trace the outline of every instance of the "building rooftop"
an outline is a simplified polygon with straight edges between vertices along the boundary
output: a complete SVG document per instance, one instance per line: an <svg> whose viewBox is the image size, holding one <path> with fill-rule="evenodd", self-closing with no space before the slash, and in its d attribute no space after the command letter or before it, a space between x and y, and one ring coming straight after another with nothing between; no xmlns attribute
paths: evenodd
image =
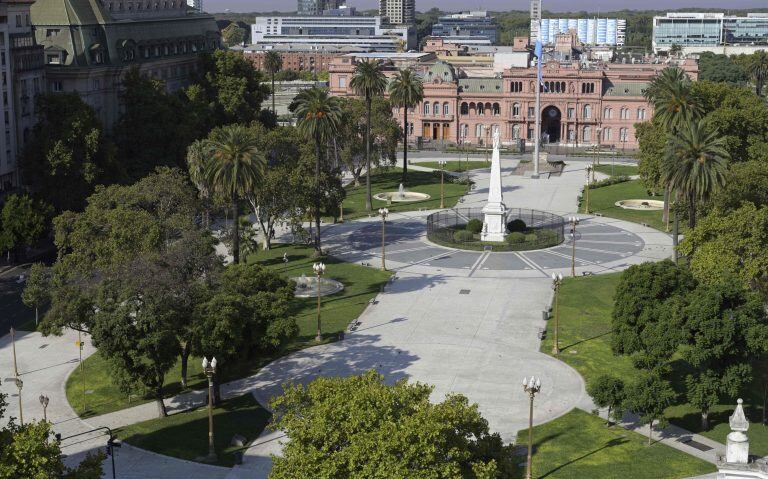
<svg viewBox="0 0 768 479"><path fill-rule="evenodd" d="M399 53L395 52L391 53L385 52L369 52L367 53L362 53L358 54L352 53L346 56L353 56L356 58L379 59L400 60L416 60L427 59L434 56L434 53L418 52L405 52Z"/></svg>
<svg viewBox="0 0 768 479"><path fill-rule="evenodd" d="M614 83L610 81L605 81L603 84L603 95L606 96L633 97L641 97L648 84L646 83L619 82Z"/></svg>
<svg viewBox="0 0 768 479"><path fill-rule="evenodd" d="M358 52L367 52L368 49L357 46L347 45L321 44L317 45L288 43L276 43L272 44L252 44L244 47L236 46L230 49L243 51L247 53L254 53L268 51L307 53L329 53L346 54Z"/></svg>

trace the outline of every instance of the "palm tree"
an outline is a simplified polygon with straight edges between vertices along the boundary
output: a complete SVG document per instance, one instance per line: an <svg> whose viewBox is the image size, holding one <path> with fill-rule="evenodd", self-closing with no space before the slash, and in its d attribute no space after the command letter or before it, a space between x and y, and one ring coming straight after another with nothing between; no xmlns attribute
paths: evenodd
<svg viewBox="0 0 768 479"><path fill-rule="evenodd" d="M404 109L403 132L403 161L402 182L404 185L407 181L407 170L408 160L407 156L408 148L408 133L409 129L408 118L408 110L417 106L423 99L423 83L420 77L416 73L409 69L403 69L398 71L389 86L389 91L390 99L393 105Z"/></svg>
<svg viewBox="0 0 768 479"><path fill-rule="evenodd" d="M654 78L645 91L644 95L654 108L654 120L658 121L666 131L668 136L674 136L679 127L689 121L702 117L702 110L699 100L693 92L690 79L684 71L677 67L664 68L661 74ZM669 185L665 185L664 192L664 206L663 221L667 222L669 217L670 199L671 191Z"/></svg>
<svg viewBox="0 0 768 479"><path fill-rule="evenodd" d="M210 225L210 205L212 189L206 174L206 168L211 156L211 152L208 143L204 140L196 140L188 147L186 159L188 167L188 171L191 180L198 190L200 199L203 205L203 227L207 229Z"/></svg>
<svg viewBox="0 0 768 479"><path fill-rule="evenodd" d="M317 256L322 254L321 246L320 223L321 192L320 181L322 147L330 141L335 135L341 122L341 107L338 98L330 96L326 89L316 87L301 91L294 100L295 112L298 118L297 127L300 133L309 141L314 142L316 155L315 172L315 203L314 208L316 228L315 247Z"/></svg>
<svg viewBox="0 0 768 479"><path fill-rule="evenodd" d="M234 124L214 129L206 140L211 155L206 168L206 175L209 183L216 192L231 202L233 213L232 231L233 243L233 261L238 264L240 255L239 210L238 201L261 183L266 162L263 153L258 150L257 138L253 131L243 125Z"/></svg>
<svg viewBox="0 0 768 479"><path fill-rule="evenodd" d="M282 58L280 54L273 50L271 50L266 53L264 60L264 69L270 74L271 78L272 104L272 110L276 115L275 100L275 76L282 68Z"/></svg>
<svg viewBox="0 0 768 479"><path fill-rule="evenodd" d="M682 46L678 44L672 44L669 50L669 55L674 57L678 57L682 52Z"/></svg>
<svg viewBox="0 0 768 479"><path fill-rule="evenodd" d="M707 200L724 185L727 168L728 155L723 138L719 136L719 132L711 127L703 120L689 122L680 128L677 135L669 138L667 157L662 164L662 180L676 190L680 196L684 196L689 201L689 227L695 227L696 221L696 202ZM675 231L673 235L677 236L677 213L675 213Z"/></svg>
<svg viewBox="0 0 768 479"><path fill-rule="evenodd" d="M366 106L366 206L367 211L371 211L372 207L371 184L371 176L372 168L370 155L371 129L371 106L373 97L383 94L387 85L387 81L381 69L380 65L377 61L367 60L357 63L354 74L350 84L357 94L364 97Z"/></svg>
<svg viewBox="0 0 768 479"><path fill-rule="evenodd" d="M764 50L759 50L752 54L747 67L748 73L755 79L755 91L757 96L761 96L763 87L768 76L768 53Z"/></svg>

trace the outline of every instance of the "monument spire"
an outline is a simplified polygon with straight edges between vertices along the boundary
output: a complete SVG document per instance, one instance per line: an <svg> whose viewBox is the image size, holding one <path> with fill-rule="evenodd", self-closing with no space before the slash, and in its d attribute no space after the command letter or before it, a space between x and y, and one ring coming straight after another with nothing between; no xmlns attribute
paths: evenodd
<svg viewBox="0 0 768 479"><path fill-rule="evenodd" d="M488 201L483 209L484 217L484 223L481 238L484 241L490 241L499 242L503 241L506 234L506 207L503 201L503 197L500 164L500 137L498 128L493 134L493 150L491 162L491 170L488 197Z"/></svg>

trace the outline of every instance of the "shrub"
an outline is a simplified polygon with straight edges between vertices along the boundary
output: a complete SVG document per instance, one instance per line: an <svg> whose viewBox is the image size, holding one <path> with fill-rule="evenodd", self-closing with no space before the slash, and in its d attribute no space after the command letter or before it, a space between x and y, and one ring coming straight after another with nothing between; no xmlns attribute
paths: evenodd
<svg viewBox="0 0 768 479"><path fill-rule="evenodd" d="M612 176L607 178L590 184L589 188L594 189L598 188L612 185L629 181L632 179L628 176L622 175L618 175L616 176Z"/></svg>
<svg viewBox="0 0 768 479"><path fill-rule="evenodd" d="M509 244L519 244L524 242L526 238L525 234L521 232L512 232L506 236L505 241Z"/></svg>
<svg viewBox="0 0 768 479"><path fill-rule="evenodd" d="M462 243L464 242L473 241L474 239L474 235L472 232L465 230L459 230L454 233L454 241Z"/></svg>
<svg viewBox="0 0 768 479"><path fill-rule="evenodd" d="M536 231L536 233L538 240L541 244L553 245L558 243L560 238L558 233L556 230L544 229Z"/></svg>
<svg viewBox="0 0 768 479"><path fill-rule="evenodd" d="M526 230L526 223L521 219L515 219L508 223L507 226L508 230L512 233L517 232L522 232Z"/></svg>
<svg viewBox="0 0 768 479"><path fill-rule="evenodd" d="M538 241L538 235L535 233L530 233L525 235L525 242L532 243L534 243Z"/></svg>
<svg viewBox="0 0 768 479"><path fill-rule="evenodd" d="M483 227L483 223L481 220L477 219L471 219L467 224L465 228L468 231L472 233L476 234L481 232Z"/></svg>

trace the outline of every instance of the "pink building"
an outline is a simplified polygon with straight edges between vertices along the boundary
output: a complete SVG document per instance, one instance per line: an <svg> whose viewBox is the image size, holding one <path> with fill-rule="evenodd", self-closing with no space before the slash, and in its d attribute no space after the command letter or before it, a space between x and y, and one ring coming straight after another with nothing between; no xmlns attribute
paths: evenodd
<svg viewBox="0 0 768 479"><path fill-rule="evenodd" d="M652 109L642 94L651 79L666 65L652 64L582 64L577 61L560 62L552 59L543 66L544 87L541 96L541 135L551 143L574 145L601 145L631 149L637 147L633 124L651 119ZM506 69L501 76L470 77L445 61L438 61L428 65L416 63L411 66L422 72L424 83L424 102L409 113L409 138L423 137L425 141L438 140L454 143L486 144L491 141L494 131L499 130L502 142L509 144L523 139L532 144L535 135L535 102L536 66ZM342 96L355 95L349 86L356 60L352 54L332 60L330 67L330 89L332 94ZM697 79L697 65L693 60L680 65L693 79ZM389 77L395 73L395 68L385 68ZM402 112L394 108L394 113L402 120Z"/></svg>

